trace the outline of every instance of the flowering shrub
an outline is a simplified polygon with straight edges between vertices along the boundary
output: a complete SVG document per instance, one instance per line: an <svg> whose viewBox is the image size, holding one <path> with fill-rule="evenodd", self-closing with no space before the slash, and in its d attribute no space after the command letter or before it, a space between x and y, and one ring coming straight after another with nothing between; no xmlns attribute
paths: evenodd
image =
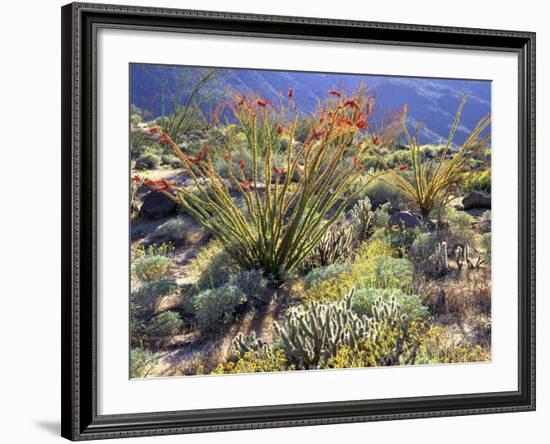
<svg viewBox="0 0 550 444"><path fill-rule="evenodd" d="M361 95L356 98L345 98L339 91L331 90L332 99L326 102L304 142L293 148L298 117L298 112L290 93L287 100L288 105L278 110L265 100L243 97L236 99L231 108L239 127L245 133L248 150L252 153L250 164L228 149L223 155L230 179L224 180L214 168L214 154L205 146L196 153L184 153L168 134L152 129L151 136L158 138L158 143L169 145L180 158L183 169L192 179L196 190L177 188L165 181L150 181L145 183L180 203L192 216L222 242L223 246L247 269L260 269L275 282L282 282L286 273L294 270L307 256L345 209L348 203L361 193L370 182L372 176L352 192L348 192L359 177L367 175L361 164L376 141L372 137L358 147L356 138L360 132L368 130L372 102ZM274 164L273 156L283 135L289 140L283 164ZM242 209L231 190L238 192L245 204ZM343 164L344 157L352 158L351 162ZM263 171L264 184L260 183L260 171ZM234 173L235 163L239 169Z"/></svg>
<svg viewBox="0 0 550 444"><path fill-rule="evenodd" d="M240 354L235 354L234 359L230 360L225 364L221 364L210 373L215 374L223 374L244 373L265 372L282 371L295 370L294 366L288 364L283 350L281 349L274 351L269 351L263 355L256 352L248 352L241 356Z"/></svg>

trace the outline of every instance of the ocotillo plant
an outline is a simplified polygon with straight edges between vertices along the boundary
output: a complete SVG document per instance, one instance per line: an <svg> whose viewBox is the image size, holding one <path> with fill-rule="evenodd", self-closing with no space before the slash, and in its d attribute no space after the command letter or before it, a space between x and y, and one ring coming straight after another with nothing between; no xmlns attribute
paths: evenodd
<svg viewBox="0 0 550 444"><path fill-rule="evenodd" d="M232 255L247 269L260 269L275 282L281 282L286 272L292 271L303 261L341 215L348 204L369 185L374 176L367 173L362 166L363 161L376 142L376 138L368 137L366 143L358 144L359 133L367 130L372 101L361 95L355 98L346 98L336 90L328 91L331 97L319 111L316 122L303 144L295 144L295 134L299 115L293 99L294 94L291 89L278 110L264 99L237 98L231 106L238 126L245 135L252 160L248 170L246 163L230 150L224 154L229 178L224 180L214 167L212 150L205 147L194 156L183 152L170 136L153 128L150 132L161 143L168 143L179 157L184 170L194 182L194 188L178 188L164 181L148 183L154 188L180 203L194 218L220 240ZM283 134L288 140L283 165L274 165L272 153L280 148L280 141ZM245 204L243 209L232 190L240 195ZM367 178L357 187L352 187L360 177ZM264 183L259 183L262 174ZM238 161L238 169L233 166Z"/></svg>
<svg viewBox="0 0 550 444"><path fill-rule="evenodd" d="M408 108L404 107L401 119L401 125L408 144L409 152L412 165L412 176L401 174L401 170L408 170L408 166L403 166L391 171L388 182L403 192L412 203L417 206L423 216L429 214L438 204L445 203L457 186L464 171L476 148L485 146L488 138L482 136L483 131L487 128L491 120L489 115L482 118L460 148L447 160L447 156L450 152L453 138L459 123L462 110L466 102L466 96L464 96L459 106L454 119L447 142L440 154L439 158L435 157L430 162L423 162L417 132L414 137L409 133L406 123Z"/></svg>

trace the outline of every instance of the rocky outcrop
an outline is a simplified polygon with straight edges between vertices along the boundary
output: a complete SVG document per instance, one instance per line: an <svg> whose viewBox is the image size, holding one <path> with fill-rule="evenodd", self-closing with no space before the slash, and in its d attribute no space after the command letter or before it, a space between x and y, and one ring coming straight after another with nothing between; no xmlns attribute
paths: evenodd
<svg viewBox="0 0 550 444"><path fill-rule="evenodd" d="M142 205L140 209L140 216L149 219L157 219L165 217L175 212L177 207L176 202L157 191L152 191L144 196Z"/></svg>
<svg viewBox="0 0 550 444"><path fill-rule="evenodd" d="M397 226L401 228L408 229L419 227L419 228L423 225L419 218L407 211L399 211L393 214L392 214L389 220L389 226Z"/></svg>
<svg viewBox="0 0 550 444"><path fill-rule="evenodd" d="M473 191L468 194L463 198L462 203L464 210L479 209L491 209L491 196L487 194L477 191Z"/></svg>

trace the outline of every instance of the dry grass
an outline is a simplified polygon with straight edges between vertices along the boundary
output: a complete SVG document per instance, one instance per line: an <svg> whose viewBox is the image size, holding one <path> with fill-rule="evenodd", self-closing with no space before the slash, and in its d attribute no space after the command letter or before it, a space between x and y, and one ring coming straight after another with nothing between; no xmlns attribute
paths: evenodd
<svg viewBox="0 0 550 444"><path fill-rule="evenodd" d="M419 276L418 275L414 283L414 292L420 296L425 304L432 309L433 313L438 314L443 314L466 315L474 313L479 313L490 314L491 310L491 281L490 271L486 269L474 269L476 270L465 269L459 274L452 274L445 278L438 280L429 280Z"/></svg>

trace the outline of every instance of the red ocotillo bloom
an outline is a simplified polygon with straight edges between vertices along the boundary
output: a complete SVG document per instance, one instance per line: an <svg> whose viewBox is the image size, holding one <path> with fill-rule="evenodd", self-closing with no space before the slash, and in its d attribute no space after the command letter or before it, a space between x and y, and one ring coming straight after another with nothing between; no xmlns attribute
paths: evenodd
<svg viewBox="0 0 550 444"><path fill-rule="evenodd" d="M293 99L294 95L294 92L292 88L291 87L288 91L288 97L289 99Z"/></svg>
<svg viewBox="0 0 550 444"><path fill-rule="evenodd" d="M244 170L246 166L246 162L245 164L244 160L241 159L239 162L239 168L242 170Z"/></svg>
<svg viewBox="0 0 550 444"><path fill-rule="evenodd" d="M379 138L379 136L377 135L373 135L371 138L372 143L375 144L378 142Z"/></svg>
<svg viewBox="0 0 550 444"><path fill-rule="evenodd" d="M277 126L276 130L278 134L282 134L284 130L282 126L281 125L277 125Z"/></svg>
<svg viewBox="0 0 550 444"><path fill-rule="evenodd" d="M362 129L368 128L369 125L368 122L363 119L359 120L354 124L359 128Z"/></svg>
<svg viewBox="0 0 550 444"><path fill-rule="evenodd" d="M265 108L267 105L267 101L263 100L264 99L260 99L256 101L257 105L263 108Z"/></svg>
<svg viewBox="0 0 550 444"><path fill-rule="evenodd" d="M332 95L339 98L341 97L341 93L335 89L330 89L328 92L329 95Z"/></svg>
<svg viewBox="0 0 550 444"><path fill-rule="evenodd" d="M161 137L158 141L157 143L160 144L169 143L170 140L168 135L165 133L162 132L160 133Z"/></svg>
<svg viewBox="0 0 550 444"><path fill-rule="evenodd" d="M321 130L316 130L318 129L314 128L311 131L311 132L314 138L318 138L317 139L325 135L325 131Z"/></svg>
<svg viewBox="0 0 550 444"><path fill-rule="evenodd" d="M141 182L142 180L140 176L139 175L135 175L131 177L131 180L134 182Z"/></svg>
<svg viewBox="0 0 550 444"><path fill-rule="evenodd" d="M360 109L359 105L355 99L349 99L344 102L344 106L346 107L348 106L357 110L361 110Z"/></svg>
<svg viewBox="0 0 550 444"><path fill-rule="evenodd" d="M153 127L149 129L148 129L147 133L150 135L152 135L159 132L159 128L157 127Z"/></svg>
<svg viewBox="0 0 550 444"><path fill-rule="evenodd" d="M176 188L176 186L172 183L168 181L164 178L161 178L159 181L165 189L169 189L168 190Z"/></svg>
<svg viewBox="0 0 550 444"><path fill-rule="evenodd" d="M405 165L401 165L399 168L400 171L408 170L409 168L409 167Z"/></svg>

